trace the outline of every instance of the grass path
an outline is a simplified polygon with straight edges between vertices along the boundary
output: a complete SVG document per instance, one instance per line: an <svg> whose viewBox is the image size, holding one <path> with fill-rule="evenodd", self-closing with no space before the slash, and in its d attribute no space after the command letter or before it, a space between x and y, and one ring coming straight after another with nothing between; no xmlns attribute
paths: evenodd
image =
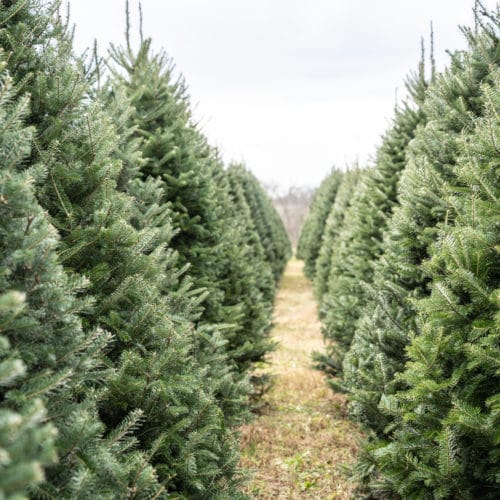
<svg viewBox="0 0 500 500"><path fill-rule="evenodd" d="M276 301L275 312L275 325L271 336L281 344L270 357L271 364L267 371L275 377L274 386L265 397L263 413L250 424L242 428L242 453L241 466L254 471L253 479L247 484L246 492L258 499L342 499L351 497L352 488L341 470L341 464L352 461L356 451L358 432L355 425L347 419L345 397L340 394L334 394L327 386L321 373L311 368L311 352L322 350L323 346L311 285L302 273L302 261L291 260L286 269Z"/></svg>

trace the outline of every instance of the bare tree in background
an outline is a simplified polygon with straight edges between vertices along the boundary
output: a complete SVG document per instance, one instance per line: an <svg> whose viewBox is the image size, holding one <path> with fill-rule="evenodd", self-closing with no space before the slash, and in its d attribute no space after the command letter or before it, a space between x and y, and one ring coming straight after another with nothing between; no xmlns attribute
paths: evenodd
<svg viewBox="0 0 500 500"><path fill-rule="evenodd" d="M284 223L294 250L296 249L301 229L308 211L315 189L310 187L303 187L291 186L285 191L274 185L265 185L266 189L273 201Z"/></svg>

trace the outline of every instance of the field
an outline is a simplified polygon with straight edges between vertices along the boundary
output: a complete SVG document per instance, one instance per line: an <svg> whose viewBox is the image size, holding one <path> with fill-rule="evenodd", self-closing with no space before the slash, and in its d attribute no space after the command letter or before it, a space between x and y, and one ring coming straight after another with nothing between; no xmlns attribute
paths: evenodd
<svg viewBox="0 0 500 500"><path fill-rule="evenodd" d="M324 375L311 367L311 352L323 350L323 343L311 286L302 273L303 262L294 259L289 262L282 279L275 306L275 323L271 336L280 343L278 349L269 356L270 365L266 370L276 378L272 389L265 397L261 415L251 424L242 428L242 454L241 465L253 471L253 477L246 487L246 492L260 499L280 498L343 499L350 498L352 486L347 479L342 466L353 461L357 450L357 439L359 432L354 424L347 419L345 397L330 390L326 384Z"/></svg>

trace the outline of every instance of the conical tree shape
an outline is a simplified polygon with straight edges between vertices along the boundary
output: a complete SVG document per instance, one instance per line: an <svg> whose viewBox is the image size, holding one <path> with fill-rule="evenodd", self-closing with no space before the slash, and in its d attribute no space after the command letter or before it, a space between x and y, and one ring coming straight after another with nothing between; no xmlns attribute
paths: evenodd
<svg viewBox="0 0 500 500"><path fill-rule="evenodd" d="M255 176L248 169L242 168L239 171L239 177L244 196L250 209L251 216L263 247L266 259L271 267L274 276L275 282L278 282L283 272L285 266L291 254L290 242L283 223L271 201Z"/></svg>
<svg viewBox="0 0 500 500"><path fill-rule="evenodd" d="M347 171L343 174L341 183L336 194L333 204L330 209L321 238L321 246L318 257L316 260L316 270L314 274L314 288L317 298L321 301L327 289L329 272L333 246L340 232L346 209L348 207L360 178L360 171L357 169ZM323 314L321 307L320 314Z"/></svg>
<svg viewBox="0 0 500 500"><path fill-rule="evenodd" d="M118 152L125 165L121 177L121 188L135 199L131 221L132 225L139 230L150 230L155 228L153 245L167 247L163 265L168 270L163 277L163 281L158 284L162 294L168 298L171 314L188 319L193 323L192 339L198 364L203 367L206 383L218 400L224 414L226 424L235 424L246 418L247 393L251 390L245 379L239 376L236 367L227 356L227 341L224 337L225 329L215 325L199 324L195 326L203 312L203 301L207 294L204 290L193 290L192 281L186 273L188 265L178 269L178 253L169 247L174 232L171 221L169 205L163 202L164 198L165 185L163 181L150 177L143 179L139 169L144 163L141 151L142 140L135 136L135 129L129 126L133 112L123 88L117 86L104 94L108 107L114 118L114 123L119 125L120 141Z"/></svg>
<svg viewBox="0 0 500 500"><path fill-rule="evenodd" d="M300 235L297 251L297 256L304 261L304 272L309 279L313 279L316 271L316 262L319 256L323 236L328 216L333 205L343 176L342 172L337 170L332 170L319 187L316 192Z"/></svg>
<svg viewBox="0 0 500 500"><path fill-rule="evenodd" d="M145 161L141 169L142 178L154 177L163 180L165 190L163 202L170 205L171 217L176 233L171 243L184 263L189 263L189 272L196 288L202 288L209 292L204 304L203 319L210 323L232 323L233 315L237 316L239 312L224 308L224 293L218 283L224 272L224 262L220 257L223 244L219 218L221 207L217 200L218 190L213 177L213 152L199 132L193 127L184 81L174 79L172 65L164 55L152 55L150 40L145 40L136 54L126 49L113 49L112 54L116 62L125 73L120 79L120 72L115 73L116 79L124 88L134 110L130 125L136 128L136 133L142 140L141 150Z"/></svg>
<svg viewBox="0 0 500 500"><path fill-rule="evenodd" d="M474 128L475 120L483 114L482 83L491 79L490 66L498 66L498 49L497 26L490 26L478 19L481 28L478 35L466 30L470 46L467 51L454 53L450 69L436 79L427 94L423 109L428 121L426 126L418 130L408 149L408 163L402 175L399 187L400 206L395 208L384 240L382 257L374 264L374 279L369 291L376 299L376 305L361 318L356 336L358 388L353 390L361 417L365 412L367 424L381 436L391 436L395 415L388 396L406 387L404 380L394 375L402 371L407 357L405 351L412 333L419 334L422 328L416 321L415 300L429 296L429 282L433 279L424 263L438 238L439 224L446 224L450 215L450 197L442 188L447 185L457 185L456 163L460 153L461 133L470 133ZM357 471L362 475L373 471L374 455L369 455ZM379 448L377 442L367 450Z"/></svg>
<svg viewBox="0 0 500 500"><path fill-rule="evenodd" d="M119 460L123 439L112 443L102 439L104 427L98 416L94 395L88 389L109 378L108 370L103 370L101 351L109 341L109 335L94 329L84 332L77 315L90 310L88 302L74 297L82 292L83 282L65 274L57 259L56 249L57 235L34 196L33 180L29 174L21 171L31 150L32 129L21 128L20 119L28 115L28 99L22 98L11 106L10 101L16 99L11 82L3 70L0 106L1 133L0 138L0 189L2 201L0 205L0 290L1 297L0 320L3 349L10 345L19 359L19 364L9 358L4 359L0 410L11 434L3 434L3 443L16 437L14 449L5 448L11 456L1 474L5 481L0 488L7 492L13 484L26 487L31 479L25 476L26 484L16 483L18 474L32 474L33 484L43 478L38 466L18 463L24 448L46 466L46 481L33 490L37 496L56 494L61 498L79 498L90 491L80 483L83 476L87 484L94 486L105 478L102 488L103 495L124 491L113 488L113 482L123 478L124 464ZM55 440L49 426L35 425L46 418L59 429ZM40 398L46 406L47 418L40 404ZM20 412L19 421L13 416L13 412Z"/></svg>
<svg viewBox="0 0 500 500"><path fill-rule="evenodd" d="M492 68L482 87L483 117L476 120L474 131L469 130L457 139L458 157L454 167L455 177L451 182L442 185L442 194L448 201L447 218L439 225L437 240L430 248L430 259L425 265L431 278L431 297L420 299L416 304L421 335L413 337L408 352L410 358L401 377L408 389L389 398L387 405L395 410L397 425L390 444L376 450L377 463L385 479L384 489L388 487L405 498L425 495L436 498L497 498L500 491L497 478L500 473L498 431L499 426L500 380L498 372L500 336L498 307L499 287L498 251L499 229L494 207L498 207L500 192L498 176L498 140L500 136L500 71L498 66Z"/></svg>
<svg viewBox="0 0 500 500"><path fill-rule="evenodd" d="M133 432L137 440L138 452L131 447L114 451L125 462L119 483L108 477L100 484L92 484L92 491L111 491L112 497L132 496L142 498L165 495L169 492L179 492L185 495L212 495L232 489L234 470L237 459L232 435L226 430L221 410L215 400L204 370L192 356L194 328L185 318L176 315L161 290L174 263L157 236L156 228L137 230L129 221L136 212L133 199L126 193L116 190L121 181L122 165L116 154L119 140L100 104L89 100L90 83L72 53L71 39L61 25L53 23L49 15L54 3L43 9L35 2L16 2L14 11L6 11L1 38L14 53L9 59L14 75L33 96L32 112L28 121L37 127L36 145L31 164L43 161L47 179L38 196L62 236L61 258L67 267L89 277L91 293L95 296L95 307L84 315L86 330L103 325L113 334L112 348L108 353L108 363L116 369L116 373L99 394L100 415L106 426L109 442L117 447L124 435ZM86 477L80 477L80 489L91 488ZM39 24L37 29L24 29Z"/></svg>
<svg viewBox="0 0 500 500"><path fill-rule="evenodd" d="M356 329L356 323L369 299L366 292L367 285L372 282L373 262L380 256L382 239L393 208L397 202L396 193L400 174L406 164L406 151L418 125L423 122L424 116L421 110L427 86L424 75L424 64L422 60L419 72L408 79L407 86L413 101L405 103L396 112L393 125L385 136L376 158L375 166L367 172L352 199L352 203L345 212L343 225L333 246L329 272L329 279L327 291L323 299L325 334L327 340L334 343L331 348L333 356L330 363L337 376L341 374L344 357L350 346ZM353 367L354 377L358 373Z"/></svg>
<svg viewBox="0 0 500 500"><path fill-rule="evenodd" d="M276 293L276 287L274 281L274 277L271 265L266 258L266 254L259 235L257 231L250 207L245 196L244 187L245 179L247 172L243 165L235 164L231 164L227 171L233 203L236 207L246 232L245 234L246 240L252 251L251 260L251 265L258 279L258 286L262 293L265 302L271 307Z"/></svg>
<svg viewBox="0 0 500 500"><path fill-rule="evenodd" d="M238 330L229 339L229 353L236 361L240 371L245 372L249 370L255 362L263 361L265 354L272 350L274 343L268 339L272 302L265 298L264 293L271 277L270 270L265 260L256 260L255 255L261 248L260 241L250 233L254 231L252 220L249 216L249 212L240 212L239 208L245 208L235 201L232 194L231 183L227 173L220 162L214 166L215 181L219 189L219 199L224 211L225 228L223 240L227 240L225 260L227 264L226 271L227 277L222 281L225 297L225 303L236 306L241 308L241 318L238 322Z"/></svg>
<svg viewBox="0 0 500 500"><path fill-rule="evenodd" d="M252 250L245 241L245 228L234 212L230 195L230 187L218 156L193 124L183 82L173 80L171 65L163 55L152 56L150 47L151 41L143 41L136 55L129 48L112 50L113 58L126 73L124 77L118 72L114 73L117 83L128 95L134 110L130 122L142 140L141 148L145 162L140 169L144 180L156 176L162 183L164 190L161 202L169 206L176 233L171 243L185 263L189 263L188 272L196 288L208 291L199 322L204 325L224 325L224 337L228 340L227 350L230 358L234 360L239 371L243 373L256 361L260 360L272 345L265 339L269 324L269 308L264 306L259 284L249 261Z"/></svg>

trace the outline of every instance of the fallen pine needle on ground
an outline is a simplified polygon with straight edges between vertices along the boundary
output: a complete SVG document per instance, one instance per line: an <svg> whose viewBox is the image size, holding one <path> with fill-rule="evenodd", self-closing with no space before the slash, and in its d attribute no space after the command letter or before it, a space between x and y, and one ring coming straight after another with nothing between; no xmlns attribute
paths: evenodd
<svg viewBox="0 0 500 500"><path fill-rule="evenodd" d="M350 499L353 489L341 467L353 461L357 450L357 438L361 435L355 424L348 420L345 395L336 394L327 386L324 375L311 367L311 352L324 349L311 285L302 272L302 262L292 258L287 267L276 300L275 323L271 336L280 343L277 350L270 355L270 366L265 370L275 378L273 387L264 397L263 412L252 423L241 428L242 451L241 466L252 471L254 475L247 484L244 492L258 499L293 499L297 498L324 499Z"/></svg>

